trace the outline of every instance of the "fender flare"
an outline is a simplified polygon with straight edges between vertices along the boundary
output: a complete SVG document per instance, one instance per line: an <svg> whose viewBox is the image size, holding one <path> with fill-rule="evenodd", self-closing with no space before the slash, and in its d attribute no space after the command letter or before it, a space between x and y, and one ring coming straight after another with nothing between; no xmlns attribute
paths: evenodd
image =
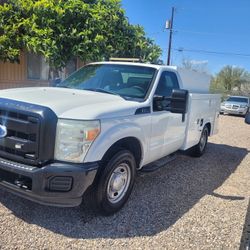
<svg viewBox="0 0 250 250"><path fill-rule="evenodd" d="M110 149L110 147L120 140L125 138L132 137L133 137L138 140L141 146L142 157L141 158L143 159L145 155L147 148L147 141L144 133L141 127L133 123L129 122L120 124L114 126L106 131L105 131L99 135L89 149L86 156L84 160L84 162L91 162L100 161L108 150Z"/></svg>

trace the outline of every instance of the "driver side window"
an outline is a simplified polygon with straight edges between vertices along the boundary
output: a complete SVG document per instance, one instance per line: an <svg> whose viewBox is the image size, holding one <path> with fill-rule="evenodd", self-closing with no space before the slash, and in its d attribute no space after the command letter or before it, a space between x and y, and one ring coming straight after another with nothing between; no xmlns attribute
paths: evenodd
<svg viewBox="0 0 250 250"><path fill-rule="evenodd" d="M160 96L170 97L173 89L179 89L179 85L177 77L175 73L173 72L167 71L163 71L159 81L158 84L157 88L155 92L155 95Z"/></svg>

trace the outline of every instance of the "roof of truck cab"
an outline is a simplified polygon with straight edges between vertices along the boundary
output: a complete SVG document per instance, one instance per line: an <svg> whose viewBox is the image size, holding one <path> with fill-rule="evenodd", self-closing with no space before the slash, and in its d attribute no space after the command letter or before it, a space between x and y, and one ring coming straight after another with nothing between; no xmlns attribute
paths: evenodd
<svg viewBox="0 0 250 250"><path fill-rule="evenodd" d="M175 71L177 70L177 66L171 66L161 65L146 63L141 63L125 62L119 62L113 61L111 62L100 62L90 63L89 65L99 64L103 64L120 65L136 66L147 67L154 68L158 70L162 68L166 69L175 70Z"/></svg>

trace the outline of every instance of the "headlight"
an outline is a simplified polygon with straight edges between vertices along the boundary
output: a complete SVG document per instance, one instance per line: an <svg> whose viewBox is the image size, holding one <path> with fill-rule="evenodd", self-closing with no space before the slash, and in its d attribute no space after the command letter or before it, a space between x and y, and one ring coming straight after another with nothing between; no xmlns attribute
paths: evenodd
<svg viewBox="0 0 250 250"><path fill-rule="evenodd" d="M221 103L221 107L225 106L225 103Z"/></svg>
<svg viewBox="0 0 250 250"><path fill-rule="evenodd" d="M100 132L100 122L97 120L89 121L71 120L63 119L59 119L57 125L56 137L55 150L55 159L58 160L72 162L79 163L83 162L85 156L92 143Z"/></svg>
<svg viewBox="0 0 250 250"><path fill-rule="evenodd" d="M248 106L246 105L240 105L240 108L246 108Z"/></svg>

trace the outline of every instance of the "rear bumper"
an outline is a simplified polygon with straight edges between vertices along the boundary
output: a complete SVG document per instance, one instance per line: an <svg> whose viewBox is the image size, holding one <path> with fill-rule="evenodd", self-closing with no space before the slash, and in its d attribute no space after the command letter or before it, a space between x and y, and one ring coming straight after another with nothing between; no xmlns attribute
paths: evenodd
<svg viewBox="0 0 250 250"><path fill-rule="evenodd" d="M0 158L0 186L10 192L22 197L44 205L58 206L63 207L72 207L80 205L82 201L82 196L89 186L93 183L97 170L99 166L97 162L81 164L74 164L58 162L49 164L41 168L22 164Z"/></svg>

